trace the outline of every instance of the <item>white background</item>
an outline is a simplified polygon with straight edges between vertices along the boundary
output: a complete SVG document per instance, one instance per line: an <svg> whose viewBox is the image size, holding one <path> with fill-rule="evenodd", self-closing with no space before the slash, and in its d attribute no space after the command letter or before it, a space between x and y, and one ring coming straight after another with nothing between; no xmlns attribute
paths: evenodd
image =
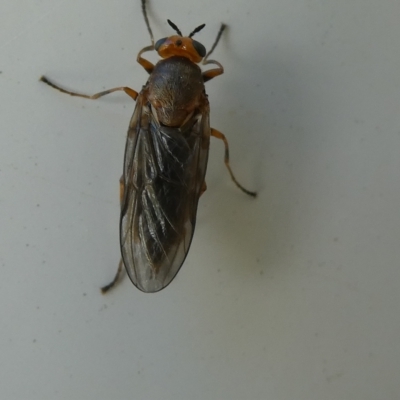
<svg viewBox="0 0 400 400"><path fill-rule="evenodd" d="M200 201L196 232L189 256L176 279L162 292L150 295L139 292L128 280L106 297L98 289L113 277L119 260L118 229L119 210L118 181L121 174L125 137L134 102L122 92L94 102L64 95L37 81L43 73L66 87L89 94L125 84L139 91L148 76L134 60L139 50L150 43L138 0L94 1L4 0L0 17L0 99L1 103L0 184L0 362L1 399L208 399L338 400L397 399L399 394L400 342L400 111L400 2L389 0L273 0L248 2L152 0L148 12L157 39L173 34L165 19L171 18L185 34L205 21L208 26L195 37L209 49L222 21L230 25L214 55L225 67L225 74L208 83L212 125L227 134L230 141L232 166L241 183L260 192L256 201L246 196L232 184L223 164L223 143L213 139L207 179L208 189Z"/></svg>

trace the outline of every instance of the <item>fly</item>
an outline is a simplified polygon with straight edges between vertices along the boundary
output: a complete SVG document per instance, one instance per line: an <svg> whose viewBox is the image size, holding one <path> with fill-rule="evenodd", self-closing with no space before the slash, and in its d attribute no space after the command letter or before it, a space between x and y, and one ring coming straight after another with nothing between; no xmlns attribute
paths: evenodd
<svg viewBox="0 0 400 400"><path fill-rule="evenodd" d="M145 47L138 53L137 62L149 73L149 78L139 93L128 87L118 87L90 95L67 91L43 76L39 80L64 93L93 100L117 91L123 91L137 103L129 125L125 150L123 174L120 180L120 244L122 257L115 277L112 282L101 289L104 294L121 281L125 270L135 286L143 292L156 292L162 290L173 280L187 256L194 232L198 202L201 195L206 189L205 177L208 158L210 136L221 139L225 147L224 162L234 183L246 194L256 197L256 192L245 189L236 179L230 167L228 141L223 133L209 126L209 106L204 83L222 74L224 69L220 62L208 59L217 45L226 26L222 24L213 45L208 53L202 44L192 38L206 25L197 26L188 36L184 36L175 24L168 20L176 35L163 38L155 42L146 11L146 0L141 0L143 16L151 39L151 45ZM143 58L142 54L155 49L161 58L155 65ZM202 72L198 63L217 66Z"/></svg>

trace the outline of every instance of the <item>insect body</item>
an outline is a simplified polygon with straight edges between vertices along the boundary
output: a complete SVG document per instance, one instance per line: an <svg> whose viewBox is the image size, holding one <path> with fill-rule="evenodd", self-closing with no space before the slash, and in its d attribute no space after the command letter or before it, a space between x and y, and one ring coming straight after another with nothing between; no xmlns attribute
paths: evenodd
<svg viewBox="0 0 400 400"><path fill-rule="evenodd" d="M153 45L143 48L136 59L150 75L140 94L128 87L118 87L90 96L64 90L42 76L42 81L67 94L91 99L95 99L118 90L123 90L136 101L136 107L129 125L125 153L123 174L120 181L121 193L120 241L122 257L116 276L110 284L102 288L104 294L121 279L124 266L132 282L143 292L156 292L167 286L173 279L184 262L190 246L195 226L198 201L201 194L206 190L205 177L211 135L223 140L225 145L225 163L235 184L246 193L252 196L257 194L242 187L237 181L230 168L228 142L222 133L211 128L209 122L209 105L203 83L223 73L223 66L215 60L208 60L226 26L222 25L216 40L207 55L203 45L192 39L193 35L201 30L205 25L200 25L188 37L183 37L176 25L167 21L178 34L154 42L145 7L145 0L142 0L142 10ZM156 50L162 58L155 66L142 57L143 52ZM198 65L203 59L203 65L213 64L218 67L202 72Z"/></svg>

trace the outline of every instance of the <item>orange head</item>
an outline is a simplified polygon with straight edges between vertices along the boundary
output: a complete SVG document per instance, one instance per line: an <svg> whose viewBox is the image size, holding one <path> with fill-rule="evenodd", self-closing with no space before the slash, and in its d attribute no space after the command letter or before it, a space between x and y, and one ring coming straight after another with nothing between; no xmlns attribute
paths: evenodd
<svg viewBox="0 0 400 400"><path fill-rule="evenodd" d="M192 36L199 31L204 28L205 24L203 24L198 27L187 37L183 37L180 30L178 29L176 25L169 20L167 20L169 24L179 35L176 35L160 39L155 44L154 48L162 58L166 58L174 56L181 56L185 57L189 59L195 63L199 63L203 58L206 54L206 50L204 46L200 43L192 39Z"/></svg>

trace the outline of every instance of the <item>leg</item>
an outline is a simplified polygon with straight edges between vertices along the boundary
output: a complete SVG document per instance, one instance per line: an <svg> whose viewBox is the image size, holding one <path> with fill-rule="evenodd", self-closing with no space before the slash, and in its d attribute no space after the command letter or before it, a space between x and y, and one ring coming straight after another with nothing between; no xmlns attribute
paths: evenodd
<svg viewBox="0 0 400 400"><path fill-rule="evenodd" d="M207 185L205 181L204 180L202 187L201 186L200 197L207 189Z"/></svg>
<svg viewBox="0 0 400 400"><path fill-rule="evenodd" d="M123 182L123 177L122 175L119 181L120 185L120 205L122 205L123 198L125 189L124 180Z"/></svg>
<svg viewBox="0 0 400 400"><path fill-rule="evenodd" d="M146 0L141 0L142 10L143 16L145 20L146 26L148 30L152 44L151 45L144 48L140 51L137 57L137 61L150 75L153 70L154 66L152 63L145 59L140 56L145 52L154 50L154 38L150 25L147 14L146 5Z"/></svg>
<svg viewBox="0 0 400 400"><path fill-rule="evenodd" d="M125 275L124 272L125 272L124 265L122 259L121 259L118 266L117 272L112 282L101 288L101 292L104 294L106 293L122 280ZM120 181L120 202L122 205L122 202L124 194L124 187L123 176L121 176Z"/></svg>
<svg viewBox="0 0 400 400"><path fill-rule="evenodd" d="M219 67L218 68L214 68L206 71L202 74L204 82L206 82L214 78L215 77L220 75L223 74L224 70L223 66L218 62L214 60L210 60L202 63L206 65L209 64L215 64Z"/></svg>
<svg viewBox="0 0 400 400"><path fill-rule="evenodd" d="M42 76L39 80L58 90L63 93L70 94L68 95L74 96L95 100L101 97L114 92L117 91L123 91L133 99L136 100L138 93L134 90L128 87L119 87L100 92L93 95L86 95L66 90L62 88L50 81L44 76Z"/></svg>
<svg viewBox="0 0 400 400"><path fill-rule="evenodd" d="M221 24L221 26L216 39L213 45L210 50L206 55L202 63L203 65L214 64L215 64L219 67L203 72L203 78L204 82L206 82L210 80L219 75L223 74L224 70L223 66L218 62L214 60L208 60L208 58L214 50L216 47L226 26L225 24Z"/></svg>
<svg viewBox="0 0 400 400"><path fill-rule="evenodd" d="M211 135L223 141L225 146L225 154L224 161L227 168L231 177L231 178L238 187L245 193L253 197L257 197L257 193L246 189L237 181L231 169L229 162L229 147L228 142L224 134L219 131L215 129L211 128Z"/></svg>
<svg viewBox="0 0 400 400"><path fill-rule="evenodd" d="M150 74L151 74L154 68L154 66L152 63L145 59L140 56L145 52L154 50L154 45L152 45L150 46L144 47L138 54L137 58L137 62Z"/></svg>
<svg viewBox="0 0 400 400"><path fill-rule="evenodd" d="M117 272L113 280L113 281L101 288L101 292L104 294L105 294L117 284L121 281L124 276L125 271L124 266L122 259L121 259L119 263Z"/></svg>

